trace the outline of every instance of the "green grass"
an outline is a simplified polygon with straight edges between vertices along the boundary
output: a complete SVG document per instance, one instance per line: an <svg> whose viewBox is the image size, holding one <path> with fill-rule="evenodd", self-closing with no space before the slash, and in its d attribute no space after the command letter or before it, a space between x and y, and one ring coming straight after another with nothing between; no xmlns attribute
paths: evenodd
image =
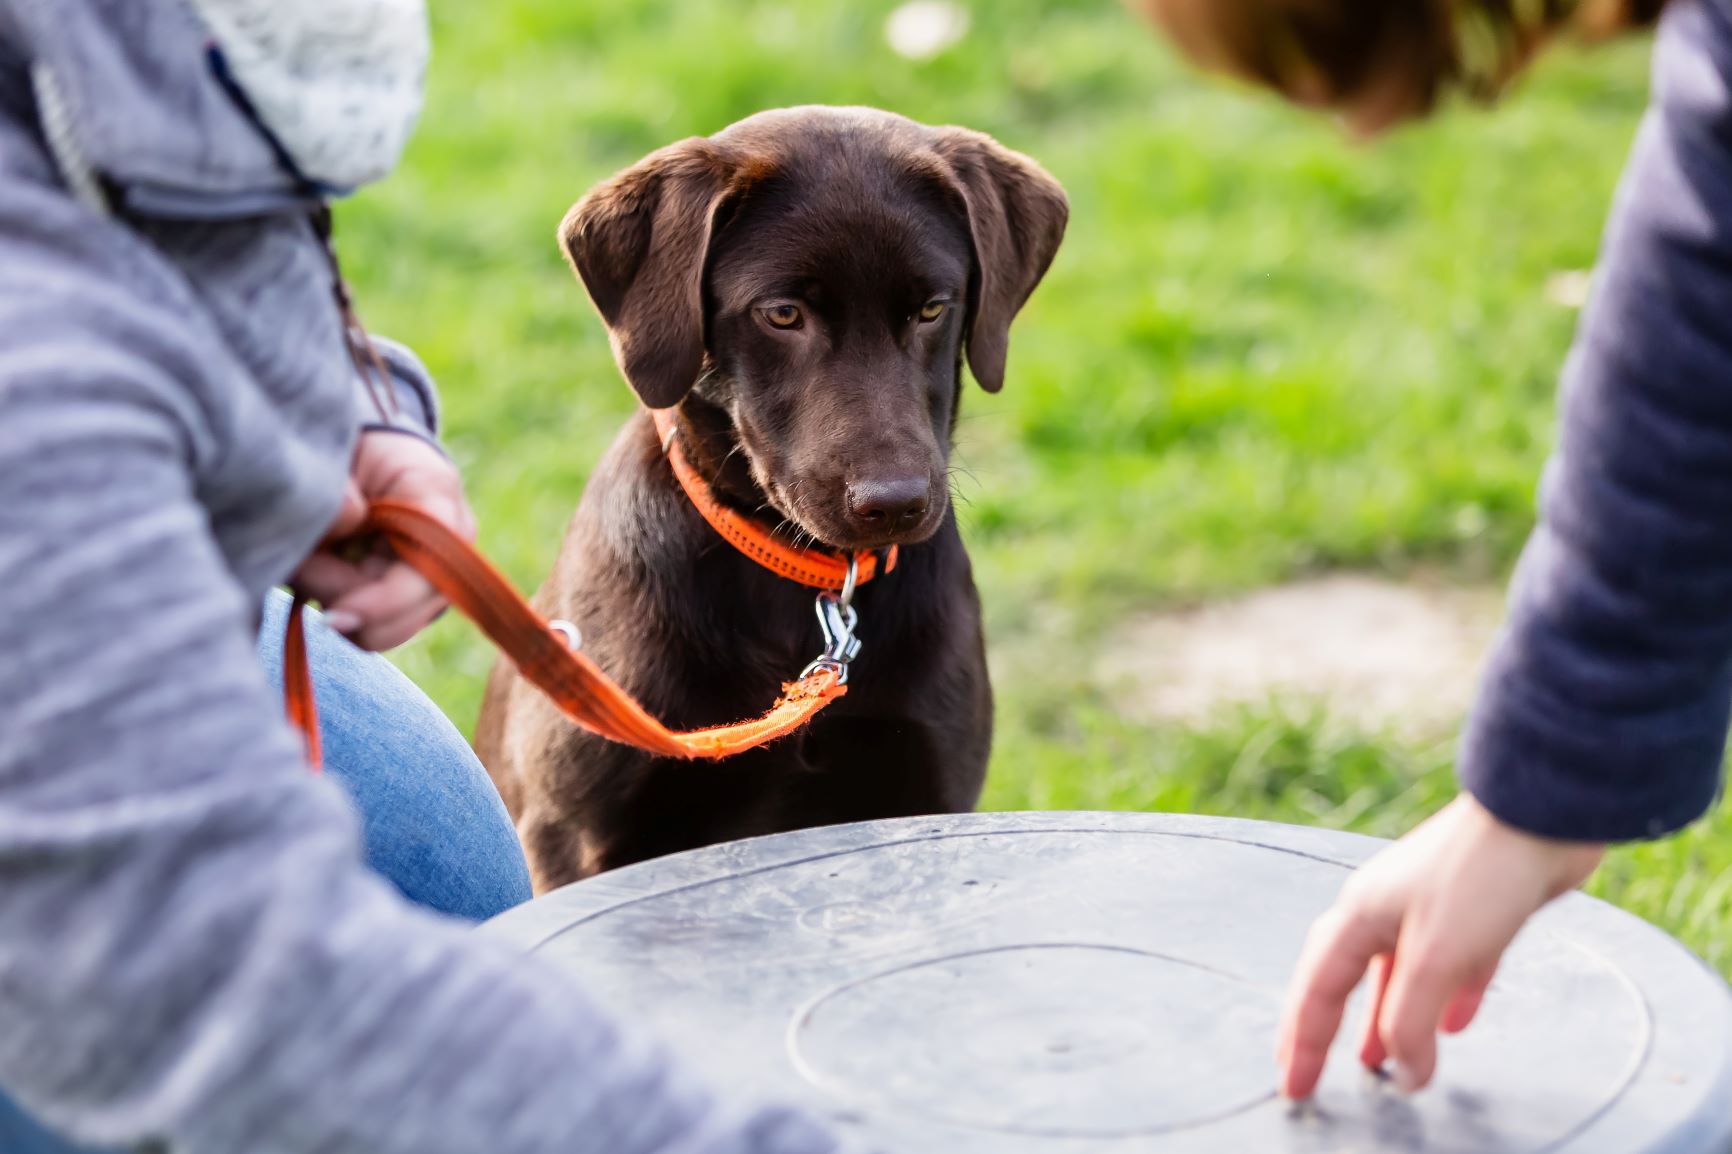
<svg viewBox="0 0 1732 1154"><path fill-rule="evenodd" d="M1016 327L1006 391L967 396L959 456L968 470L960 511L987 605L1001 715L988 806L1190 809L1398 833L1449 795L1451 750L1338 730L1269 705L1200 731L1139 726L1116 715L1090 670L1123 613L1216 596L1330 566L1501 579L1531 523L1533 488L1550 439L1554 384L1576 318L1543 295L1554 272L1588 267L1646 88L1646 45L1556 57L1496 116L1462 111L1369 148L1348 143L1329 123L1194 77L1111 0L1002 0L974 5L974 29L959 48L921 65L891 55L880 32L890 3L505 0L487 6L434 0L437 48L430 107L403 174L341 211L339 235L373 327L415 343L444 383L449 443L466 468L488 551L526 588L544 575L589 468L634 403L612 365L603 333L551 242L558 217L591 183L680 135L711 132L760 108L806 102L875 104L930 122L966 122L1040 158L1070 189L1074 226L1050 278ZM1722 816L1681 840L1619 852L1598 890L1679 934L1724 971L1732 968L1732 820ZM447 621L399 658L463 726L472 722L490 653L468 626Z"/></svg>

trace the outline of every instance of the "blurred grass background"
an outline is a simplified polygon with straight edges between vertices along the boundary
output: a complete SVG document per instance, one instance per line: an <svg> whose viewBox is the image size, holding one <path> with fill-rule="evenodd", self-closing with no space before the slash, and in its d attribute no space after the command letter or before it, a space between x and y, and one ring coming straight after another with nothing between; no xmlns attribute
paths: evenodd
<svg viewBox="0 0 1732 1154"><path fill-rule="evenodd" d="M1054 271L1014 330L1009 386L998 396L966 396L958 459L967 468L959 508L987 608L1000 712L988 807L1188 809L1398 834L1450 793L1452 746L1356 732L1270 702L1199 728L1137 724L1119 715L1094 670L1125 613L1186 604L1333 567L1501 581L1531 523L1534 486L1550 440L1555 383L1576 316L1546 297L1555 274L1591 268L1604 215L1645 98L1647 45L1554 55L1496 115L1462 110L1369 147L1352 144L1328 122L1194 76L1111 0L975 0L966 37L929 61L904 60L885 44L890 0L617 0L604 6L556 0L434 1L436 55L429 108L402 174L341 210L339 232L372 327L413 343L443 382L448 442L466 470L487 548L526 590L545 575L588 471L635 403L613 367L603 332L552 243L559 216L590 184L670 140L714 131L763 107L813 102L874 104L927 122L967 123L1041 159L1070 190L1074 223ZM1723 814L1671 843L1620 850L1594 888L1676 933L1724 972L1732 971L1732 822ZM468 625L448 619L398 659L464 727L472 724L491 653Z"/></svg>

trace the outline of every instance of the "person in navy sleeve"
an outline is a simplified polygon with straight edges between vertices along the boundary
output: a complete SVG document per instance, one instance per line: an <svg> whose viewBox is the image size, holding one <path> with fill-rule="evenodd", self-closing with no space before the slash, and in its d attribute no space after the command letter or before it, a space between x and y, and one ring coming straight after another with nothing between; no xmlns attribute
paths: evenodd
<svg viewBox="0 0 1732 1154"><path fill-rule="evenodd" d="M1661 837L1699 818L1718 795L1732 695L1732 0L1143 0L1143 6L1195 60L1268 86L1297 103L1330 109L1367 134L1428 112L1452 92L1491 98L1549 38L1567 34L1597 36L1659 22L1651 97L1603 244L1594 290L1564 372L1559 445L1541 481L1540 518L1516 568L1508 617L1461 742L1459 797L1357 872L1309 936L1291 988L1278 1045L1284 1094L1299 1099L1314 1091L1349 995L1370 971L1374 1001L1360 1055L1369 1066L1390 1062L1398 1085L1416 1091L1434 1076L1438 1031L1457 1032L1471 1023L1503 952L1530 915L1592 874L1609 843Z"/></svg>

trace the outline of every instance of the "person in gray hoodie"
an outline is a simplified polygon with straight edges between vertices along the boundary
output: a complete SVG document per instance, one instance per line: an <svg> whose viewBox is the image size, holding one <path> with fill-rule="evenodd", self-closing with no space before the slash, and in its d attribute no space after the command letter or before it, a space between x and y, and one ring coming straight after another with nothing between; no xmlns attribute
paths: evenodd
<svg viewBox="0 0 1732 1154"><path fill-rule="evenodd" d="M323 631L315 640L334 772L312 776L254 641L272 589L291 582L327 606L326 624L373 649L403 641L442 608L430 587L386 556L356 561L325 544L355 527L366 499L388 494L421 502L461 533L474 533L455 470L433 441L433 393L408 352L357 333L327 249L326 200L390 169L417 109L426 33L419 0L0 0L0 1088L0 1147L62 1151L26 1115L74 1142L191 1154L749 1154L816 1154L838 1145L815 1121L773 1106L720 1101L556 972L471 934L468 924L527 892L508 826L456 734L390 668ZM390 841L419 834L433 845L393 854ZM429 828L391 827L405 806Z"/></svg>

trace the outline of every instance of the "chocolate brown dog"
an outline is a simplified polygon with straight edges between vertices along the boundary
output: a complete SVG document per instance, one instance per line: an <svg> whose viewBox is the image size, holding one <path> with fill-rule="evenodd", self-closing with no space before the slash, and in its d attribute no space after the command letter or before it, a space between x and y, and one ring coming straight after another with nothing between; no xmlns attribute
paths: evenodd
<svg viewBox="0 0 1732 1154"><path fill-rule="evenodd" d="M649 409L675 409L672 437L721 503L760 522L785 542L850 554L899 546L897 566L855 593L862 650L849 669L849 692L793 737L715 764L659 759L577 730L502 662L489 684L475 744L516 820L539 892L629 862L720 841L828 823L972 809L985 778L992 710L976 589L948 499L948 461L966 357L977 381L990 392L1002 386L1010 323L1054 259L1069 213L1062 188L1035 163L970 130L922 126L882 111L814 107L762 113L719 133L666 147L591 191L563 220L560 239L608 328L622 372ZM586 652L668 726L687 730L758 716L822 649L812 590L769 570L717 534L676 480L649 412L629 422L591 479L536 608L581 627Z"/></svg>

